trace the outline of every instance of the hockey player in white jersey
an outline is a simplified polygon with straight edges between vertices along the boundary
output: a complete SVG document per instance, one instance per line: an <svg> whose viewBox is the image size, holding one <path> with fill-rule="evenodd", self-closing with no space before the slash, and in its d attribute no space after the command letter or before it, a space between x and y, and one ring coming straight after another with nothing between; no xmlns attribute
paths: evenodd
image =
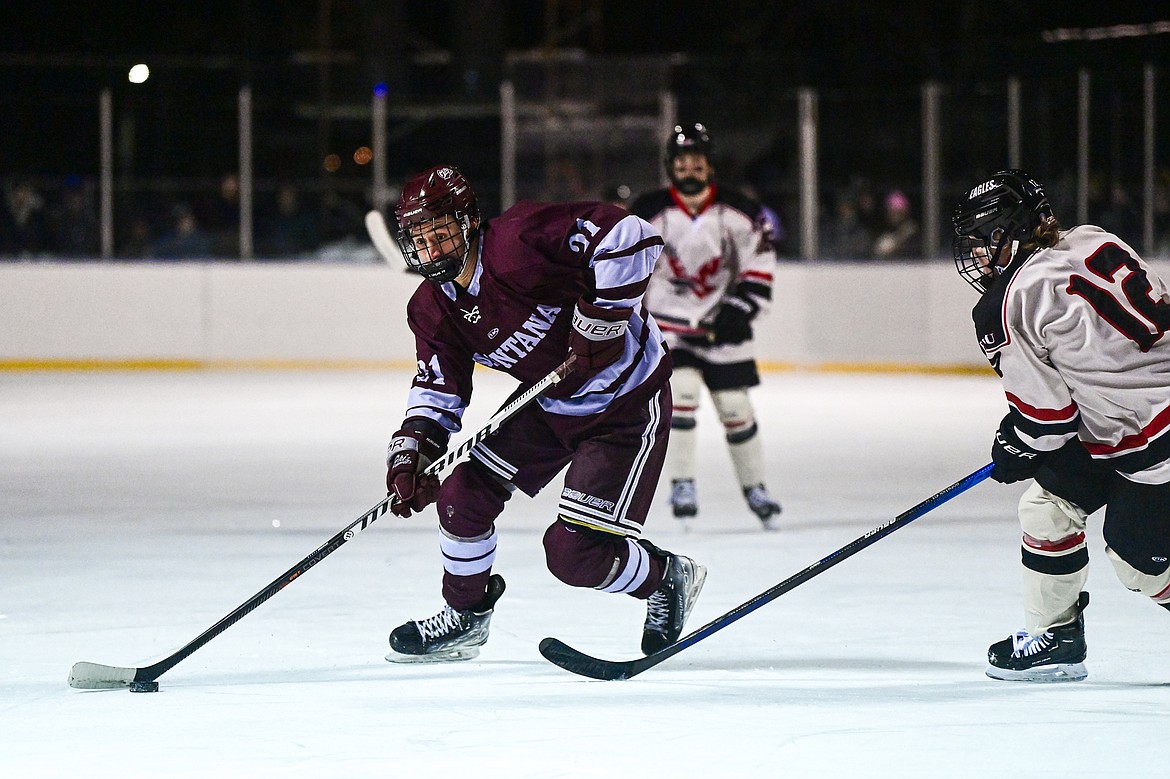
<svg viewBox="0 0 1170 779"><path fill-rule="evenodd" d="M696 482L697 415L702 387L706 385L725 433L736 476L748 506L767 528L781 509L767 489L762 445L748 389L760 383L754 355L752 321L770 304L775 256L770 230L758 203L738 192L715 183L711 136L702 124L676 127L667 142L664 164L672 186L639 196L631 205L631 211L650 222L662 235L666 244L644 297L671 349L674 368L672 433L665 468L672 485L670 498L674 515L684 520L698 513Z"/></svg>
<svg viewBox="0 0 1170 779"><path fill-rule="evenodd" d="M1085 588L1089 560L1085 537L1087 516L1105 507L1102 529L1107 555L1124 586L1170 610L1170 338L1170 290L1121 238L1091 224L1062 230L1041 185L1021 170L1004 170L969 189L954 215L954 257L960 274L983 295L972 312L980 346L1002 380L1009 409L993 439L993 479L1005 483L1033 479L1019 500L1026 628L989 647L987 675L995 679L1037 681L1079 680L1087 676L1083 610L1089 601Z"/></svg>

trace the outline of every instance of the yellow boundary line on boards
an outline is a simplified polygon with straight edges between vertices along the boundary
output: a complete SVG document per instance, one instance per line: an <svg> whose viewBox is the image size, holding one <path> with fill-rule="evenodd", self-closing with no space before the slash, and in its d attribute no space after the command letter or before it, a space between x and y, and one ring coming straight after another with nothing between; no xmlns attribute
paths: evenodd
<svg viewBox="0 0 1170 779"><path fill-rule="evenodd" d="M413 360L212 360L178 359L0 359L0 372L153 371L177 372L181 371L248 370L277 371L383 370L410 370L416 366ZM884 373L993 376L991 367L963 364L937 365L913 363L828 362L807 364L761 361L758 366L762 372Z"/></svg>

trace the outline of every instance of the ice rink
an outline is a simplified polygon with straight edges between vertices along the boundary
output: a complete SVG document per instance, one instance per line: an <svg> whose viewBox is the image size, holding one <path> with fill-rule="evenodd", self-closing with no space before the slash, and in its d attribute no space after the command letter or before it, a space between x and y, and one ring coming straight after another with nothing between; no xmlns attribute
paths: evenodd
<svg viewBox="0 0 1170 779"><path fill-rule="evenodd" d="M391 371L317 372L0 372L0 775L7 777L584 777L1161 777L1170 770L1170 615L1121 587L1104 555L1097 516L1090 523L1089 679L1079 684L1035 685L991 681L984 676L986 646L1021 627L1015 502L1024 485L980 485L664 663L627 682L599 682L573 676L543 660L536 646L547 635L604 658L636 658L644 609L641 601L563 587L544 568L541 534L554 515L558 489L512 500L501 521L497 567L508 583L480 659L464 664L401 666L383 661L390 628L438 611L440 566L434 518L384 518L163 676L159 694L71 690L65 678L77 660L129 666L153 664L183 646L382 499L385 444L401 416L409 374ZM1006 407L995 377L774 372L754 394L765 439L771 485L784 507L779 533L763 533L741 500L710 404L701 415L700 515L688 533L670 516L661 490L646 535L661 546L691 555L710 569L691 627L696 629L987 464L991 434ZM467 430L485 421L513 385L506 377L481 372Z"/></svg>

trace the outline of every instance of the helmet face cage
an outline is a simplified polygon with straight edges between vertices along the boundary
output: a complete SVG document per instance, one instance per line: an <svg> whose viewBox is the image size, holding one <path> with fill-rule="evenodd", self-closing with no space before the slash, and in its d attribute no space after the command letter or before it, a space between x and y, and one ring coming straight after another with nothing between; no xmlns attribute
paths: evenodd
<svg viewBox="0 0 1170 779"><path fill-rule="evenodd" d="M997 262L1004 247L1012 245L1013 251L1018 242L1031 236L1033 230L1051 216L1051 209L1042 187L1026 173L1014 169L996 173L988 180L970 189L951 218L954 226L953 252L957 270L961 276L979 292L985 292L1003 268Z"/></svg>
<svg viewBox="0 0 1170 779"><path fill-rule="evenodd" d="M673 161L678 156L685 153L702 154L710 163L713 151L713 144L707 128L702 123L696 123L692 125L676 125L667 141L664 160L667 173L671 173Z"/></svg>
<svg viewBox="0 0 1170 779"><path fill-rule="evenodd" d="M470 250L472 239L480 226L480 213L474 193L462 173L450 166L439 166L415 175L406 183L394 212L398 222L397 242L409 267L433 282L453 281L464 268Z"/></svg>

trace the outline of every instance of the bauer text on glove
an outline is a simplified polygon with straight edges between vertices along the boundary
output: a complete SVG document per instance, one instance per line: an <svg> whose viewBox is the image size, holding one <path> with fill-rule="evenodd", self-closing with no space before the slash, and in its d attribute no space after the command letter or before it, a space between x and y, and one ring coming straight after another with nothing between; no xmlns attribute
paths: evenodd
<svg viewBox="0 0 1170 779"><path fill-rule="evenodd" d="M990 476L996 481L1007 484L1032 478L1043 464L1046 454L1030 447L1022 441L1008 420L1003 421L996 433L992 448L992 459L995 466Z"/></svg>
<svg viewBox="0 0 1170 779"><path fill-rule="evenodd" d="M440 482L437 476L425 474L424 469L445 452L448 433L435 423L424 418L404 421L403 428L394 434L387 451L387 490L399 499L391 505L391 511L401 517L409 517L413 511L420 511L437 499Z"/></svg>

